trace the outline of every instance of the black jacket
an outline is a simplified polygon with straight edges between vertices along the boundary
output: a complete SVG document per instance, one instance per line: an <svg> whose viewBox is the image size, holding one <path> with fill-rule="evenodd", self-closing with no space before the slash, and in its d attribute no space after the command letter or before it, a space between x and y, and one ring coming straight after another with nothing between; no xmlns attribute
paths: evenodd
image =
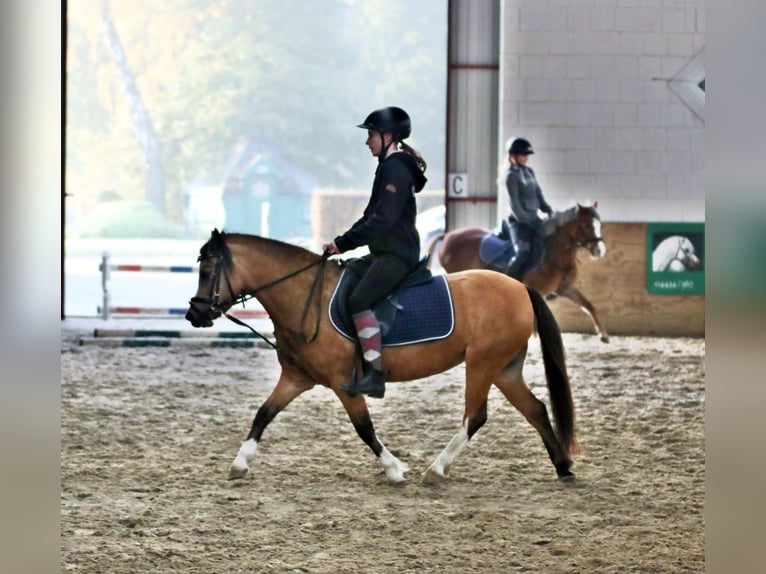
<svg viewBox="0 0 766 574"><path fill-rule="evenodd" d="M340 251L344 252L366 244L372 254L392 253L415 265L420 258L420 238L415 226L416 210L415 194L422 190L427 180L412 156L404 152L397 152L390 155L378 165L373 183L371 198L361 218L345 233L335 238L334 242Z"/></svg>

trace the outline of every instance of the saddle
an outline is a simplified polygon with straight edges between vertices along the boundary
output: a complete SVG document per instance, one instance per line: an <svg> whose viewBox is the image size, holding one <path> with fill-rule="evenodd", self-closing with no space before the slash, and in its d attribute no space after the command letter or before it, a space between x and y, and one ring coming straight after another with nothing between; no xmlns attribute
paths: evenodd
<svg viewBox="0 0 766 574"><path fill-rule="evenodd" d="M511 239L510 224L507 219L503 219L499 230L485 235L482 239L479 246L479 256L483 263L489 267L496 267L504 270L515 254L515 247ZM538 237L532 243L530 254L523 269L522 274L526 273L538 267L542 259L544 248L542 239Z"/></svg>
<svg viewBox="0 0 766 574"><path fill-rule="evenodd" d="M428 259L424 258L392 294L374 306L372 310L380 323L383 346L399 346L441 339L449 336L454 328L454 311L450 292L446 279L443 275L433 276L427 266ZM357 340L347 302L349 295L371 263L367 258L356 258L343 262L344 270L329 303L329 318L334 328L345 337L353 341Z"/></svg>
<svg viewBox="0 0 766 574"><path fill-rule="evenodd" d="M500 239L506 241L510 241L511 239L510 227L510 223L508 219L504 219L501 221L501 225L500 229L493 234Z"/></svg>

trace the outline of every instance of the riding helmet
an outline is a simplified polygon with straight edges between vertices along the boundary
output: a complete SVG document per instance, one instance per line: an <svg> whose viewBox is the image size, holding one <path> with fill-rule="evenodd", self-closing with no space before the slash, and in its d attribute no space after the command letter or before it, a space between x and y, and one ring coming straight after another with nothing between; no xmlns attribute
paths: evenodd
<svg viewBox="0 0 766 574"><path fill-rule="evenodd" d="M365 129L372 129L381 132L389 132L393 134L396 140L400 141L405 139L410 136L411 130L411 121L409 116L406 111L398 107L386 107L374 111L369 114L362 124L356 126Z"/></svg>
<svg viewBox="0 0 766 574"><path fill-rule="evenodd" d="M508 152L510 154L526 155L530 155L534 154L533 148L530 142L526 138L517 137L510 141Z"/></svg>

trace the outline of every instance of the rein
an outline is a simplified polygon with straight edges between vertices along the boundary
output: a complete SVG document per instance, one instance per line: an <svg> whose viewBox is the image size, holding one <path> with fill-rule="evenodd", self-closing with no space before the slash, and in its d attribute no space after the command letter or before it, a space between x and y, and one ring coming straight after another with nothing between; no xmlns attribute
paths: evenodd
<svg viewBox="0 0 766 574"><path fill-rule="evenodd" d="M238 295L231 301L230 306L245 302L255 297L255 293L265 290L285 281L315 266L318 268L303 309L301 320L301 332L307 345L311 343L317 338L321 321L321 286L323 282L325 268L324 264L331 254L323 253L319 260L313 262L273 281L244 293ZM221 275L225 278L229 293L233 292L229 278L223 263L224 255L210 255L205 258L213 258L217 259L211 290L211 298L193 297L190 302L193 306L194 302L208 303L212 309L220 311L226 318L239 325L249 329L278 352L279 348L266 337L251 326L238 318L220 309L220 285ZM317 286L320 286L319 296L316 303L316 318L313 335L305 336L304 326Z"/></svg>

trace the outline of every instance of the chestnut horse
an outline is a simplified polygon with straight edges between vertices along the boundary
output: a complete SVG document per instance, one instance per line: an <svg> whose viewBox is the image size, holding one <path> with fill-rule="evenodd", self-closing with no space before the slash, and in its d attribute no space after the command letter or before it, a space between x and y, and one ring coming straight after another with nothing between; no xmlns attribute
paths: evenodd
<svg viewBox="0 0 766 574"><path fill-rule="evenodd" d="M430 483L444 479L461 450L487 420L487 397L493 383L538 432L561 480L573 480L572 457L578 451L574 423L574 409L560 331L550 310L541 295L507 276L495 272L476 270L448 276L454 312L454 329L445 339L382 349L387 383L417 379L440 373L466 361L465 401L461 428L426 471L422 481ZM230 468L229 479L242 478L248 471L266 426L294 399L318 383L334 392L345 408L357 433L379 459L390 483L402 483L408 466L397 458L377 438L364 395L350 395L339 387L349 380L355 363L355 344L337 332L329 320L327 304L341 276L341 266L300 247L252 235L228 234L215 230L201 249L198 288L185 317L195 327L208 327L234 304L254 296L262 304L273 322L281 373L274 389L255 414L251 429ZM539 336L556 432L551 425L545 404L532 393L524 381L522 371L530 337L536 328Z"/></svg>
<svg viewBox="0 0 766 574"><path fill-rule="evenodd" d="M605 256L606 248L600 232L600 219L595 202L592 207L577 205L564 211L555 213L543 223L544 251L540 265L524 273L522 281L545 296L552 293L568 298L589 314L602 342L610 341L607 332L591 302L574 286L577 275L577 261L576 256L578 248L586 248L594 259ZM483 239L494 232L478 228L466 228L436 235L429 244L428 253L432 261L434 251L439 243L438 261L447 273L472 269L490 269L502 272L504 267L484 262L479 255L479 247Z"/></svg>

